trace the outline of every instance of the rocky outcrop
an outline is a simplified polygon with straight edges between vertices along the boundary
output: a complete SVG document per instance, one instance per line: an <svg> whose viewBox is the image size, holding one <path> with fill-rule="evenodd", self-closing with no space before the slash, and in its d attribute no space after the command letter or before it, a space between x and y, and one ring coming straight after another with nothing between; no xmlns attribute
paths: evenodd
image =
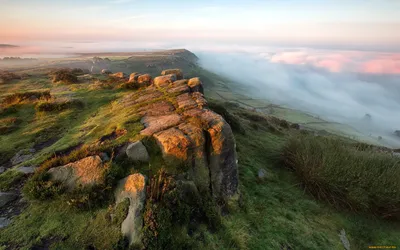
<svg viewBox="0 0 400 250"><path fill-rule="evenodd" d="M177 80L179 80L183 79L183 72L179 69L166 69L168 70L163 70L161 73L162 76L173 74L176 76Z"/></svg>
<svg viewBox="0 0 400 250"><path fill-rule="evenodd" d="M192 93L193 92L199 92L203 94L204 94L204 91L203 86L200 80L201 79L197 77L196 78L192 78L188 81L188 85L190 88Z"/></svg>
<svg viewBox="0 0 400 250"><path fill-rule="evenodd" d="M115 192L115 199L117 204L125 200L125 199L129 199L129 207L128 214L126 218L123 222L121 226L121 231L124 236L128 238L130 244L141 245L141 237L142 239L141 230L143 226L142 212L144 208L145 197L146 193L145 185L146 181L144 176L140 174L134 174L127 177L119 182Z"/></svg>
<svg viewBox="0 0 400 250"><path fill-rule="evenodd" d="M186 166L189 175L199 189L209 190L215 198L227 199L236 195L238 191L238 169L235 142L231 128L224 118L207 108L207 102L204 97L202 84L199 78L177 80L176 74L180 73L176 70L164 70L162 76L154 78L154 85L147 88L146 95L154 95L159 92L163 93L159 98L165 97L165 100L145 105L139 109L139 113L142 117L141 121L145 128L141 131L142 135L154 137L161 150L163 158L168 165L175 166Z"/></svg>
<svg viewBox="0 0 400 250"><path fill-rule="evenodd" d="M89 187L100 184L104 183L104 173L106 169L100 157L96 155L97 156L90 156L75 162L73 162L63 166L53 168L48 171L51 177L51 180L59 182L70 191L74 190L75 188L82 187Z"/></svg>

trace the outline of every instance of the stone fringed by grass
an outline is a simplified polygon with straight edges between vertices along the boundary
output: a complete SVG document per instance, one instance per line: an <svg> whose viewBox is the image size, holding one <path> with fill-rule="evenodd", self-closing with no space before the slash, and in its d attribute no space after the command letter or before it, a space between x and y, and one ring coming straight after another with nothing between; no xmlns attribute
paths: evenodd
<svg viewBox="0 0 400 250"><path fill-rule="evenodd" d="M349 144L341 139L333 139L308 135L305 135L291 138L284 147L282 156L285 165L294 170L303 183L305 188L317 198L324 200L338 207L346 207L350 209L358 211L371 212L385 218L400 218L400 162L398 158L394 157L390 154L371 149L361 149Z"/></svg>

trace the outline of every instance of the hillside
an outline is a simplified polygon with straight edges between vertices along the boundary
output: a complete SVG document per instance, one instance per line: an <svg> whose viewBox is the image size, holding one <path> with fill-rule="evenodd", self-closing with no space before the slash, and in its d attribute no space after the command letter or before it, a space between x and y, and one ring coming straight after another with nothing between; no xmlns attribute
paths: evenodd
<svg viewBox="0 0 400 250"><path fill-rule="evenodd" d="M70 58L48 59L4 65L0 75L0 198L0 249L280 249L363 249L373 245L399 246L400 170L396 154L392 149L360 143L342 133L343 125L327 123L311 115L246 96L240 86L199 66L196 55L186 50L171 50L133 53L81 54Z"/></svg>

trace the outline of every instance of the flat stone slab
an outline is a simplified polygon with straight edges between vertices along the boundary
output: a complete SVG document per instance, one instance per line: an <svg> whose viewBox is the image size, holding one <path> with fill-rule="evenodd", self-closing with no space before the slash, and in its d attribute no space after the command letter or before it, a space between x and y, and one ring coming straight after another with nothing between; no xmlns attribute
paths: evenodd
<svg viewBox="0 0 400 250"><path fill-rule="evenodd" d="M18 195L14 193L4 192L0 192L0 208L17 199L18 197Z"/></svg>
<svg viewBox="0 0 400 250"><path fill-rule="evenodd" d="M177 103L178 103L178 107L182 109L191 109L197 107L197 103L196 102L189 93L185 93L176 97Z"/></svg>
<svg viewBox="0 0 400 250"><path fill-rule="evenodd" d="M5 227L9 225L11 222L11 220L7 218L3 217L0 217L0 229Z"/></svg>
<svg viewBox="0 0 400 250"><path fill-rule="evenodd" d="M17 168L17 171L21 172L25 174L33 174L35 171L36 167L30 166L32 167L21 167Z"/></svg>
<svg viewBox="0 0 400 250"><path fill-rule="evenodd" d="M176 114L170 114L172 115L158 116L146 116L141 120L142 124L144 124L146 128L140 132L140 134L145 135L151 135L171 127L177 125L182 122L182 118L180 115Z"/></svg>

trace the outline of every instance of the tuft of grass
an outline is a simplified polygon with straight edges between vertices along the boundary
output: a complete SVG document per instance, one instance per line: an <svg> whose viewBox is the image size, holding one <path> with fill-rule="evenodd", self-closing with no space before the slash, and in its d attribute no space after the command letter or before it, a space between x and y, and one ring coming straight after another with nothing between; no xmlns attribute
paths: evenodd
<svg viewBox="0 0 400 250"><path fill-rule="evenodd" d="M7 191L12 188L15 184L19 183L20 181L24 179L24 174L21 172L11 169L8 170L4 172L5 173L0 174L0 191Z"/></svg>
<svg viewBox="0 0 400 250"><path fill-rule="evenodd" d="M282 157L286 166L294 170L303 183L306 190L313 194L316 198L328 201L336 206L344 206L356 211L372 212L386 218L400 218L400 159L387 154L365 149L361 150L339 139L332 138L318 137L307 135L299 135L291 138L284 147Z"/></svg>
<svg viewBox="0 0 400 250"><path fill-rule="evenodd" d="M78 83L77 73L80 73L75 70L67 69L60 69L50 73L51 78L52 76L52 81L53 83L57 83L61 82L67 84L71 84Z"/></svg>
<svg viewBox="0 0 400 250"><path fill-rule="evenodd" d="M59 112L68 109L76 108L80 109L84 107L84 103L80 100L74 99L73 100L59 101L41 102L36 105L36 110L40 112Z"/></svg>
<svg viewBox="0 0 400 250"><path fill-rule="evenodd" d="M1 104L5 107L15 104L16 104L28 101L47 100L49 100L51 97L50 91L30 91L28 92L16 93L9 95L5 96L2 101Z"/></svg>
<svg viewBox="0 0 400 250"><path fill-rule="evenodd" d="M6 118L0 119L0 135L2 134L6 134L11 132L18 128L18 124L22 123L20 122L22 121L18 118L14 117L8 117L10 118Z"/></svg>

